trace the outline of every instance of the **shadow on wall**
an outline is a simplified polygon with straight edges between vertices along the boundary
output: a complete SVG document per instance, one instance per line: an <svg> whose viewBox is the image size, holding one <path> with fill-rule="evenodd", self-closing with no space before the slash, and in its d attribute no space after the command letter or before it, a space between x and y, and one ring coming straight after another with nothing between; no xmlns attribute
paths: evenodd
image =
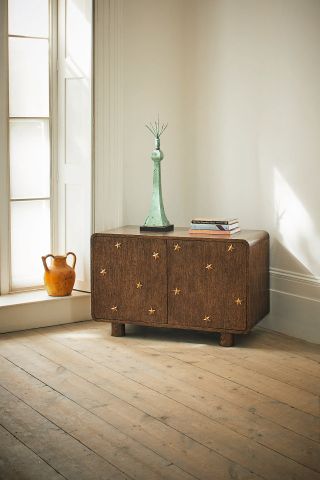
<svg viewBox="0 0 320 480"><path fill-rule="evenodd" d="M277 168L274 168L274 200L275 226L274 238L271 249L272 257L272 262L279 267L293 271L303 272L320 281L320 232L314 220L310 215L300 199Z"/></svg>

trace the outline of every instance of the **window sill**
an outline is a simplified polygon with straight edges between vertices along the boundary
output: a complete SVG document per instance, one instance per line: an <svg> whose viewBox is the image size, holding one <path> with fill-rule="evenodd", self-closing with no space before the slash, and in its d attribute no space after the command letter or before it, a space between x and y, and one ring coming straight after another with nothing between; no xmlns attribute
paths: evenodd
<svg viewBox="0 0 320 480"><path fill-rule="evenodd" d="M79 297L88 296L90 297L90 293L83 292L77 291L73 291L71 296L61 297L53 297L49 296L45 290L41 289L42 290L37 290L25 292L18 292L12 293L5 295L0 296L0 309L3 307L8 307L18 305L22 305L39 302L56 301L68 300Z"/></svg>
<svg viewBox="0 0 320 480"><path fill-rule="evenodd" d="M91 295L85 292L73 291L71 296L63 297L50 297L45 290L36 290L38 291L22 292L9 294L0 297L0 333L6 333L14 331L51 326L82 321L86 321L91 319L90 307Z"/></svg>

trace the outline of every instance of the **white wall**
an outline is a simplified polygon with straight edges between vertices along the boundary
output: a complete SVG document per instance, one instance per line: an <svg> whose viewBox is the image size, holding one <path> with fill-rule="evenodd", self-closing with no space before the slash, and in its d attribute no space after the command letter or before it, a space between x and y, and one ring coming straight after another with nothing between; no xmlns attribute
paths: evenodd
<svg viewBox="0 0 320 480"><path fill-rule="evenodd" d="M117 52L123 63L122 91L123 95L123 211L122 222L126 224L142 224L148 212L152 187L151 136L144 127L145 122L152 120L160 112L160 118L170 123L161 144L166 157L162 163L164 204L169 220L176 225L187 225L193 215L221 215L239 216L242 228L258 228L268 230L271 235L271 264L272 312L262 325L312 341L320 341L320 195L318 186L320 175L320 2L316 0L160 0L117 0L123 7L122 53Z"/></svg>
<svg viewBox="0 0 320 480"><path fill-rule="evenodd" d="M316 0L202 0L193 4L194 32L194 65L195 71L193 116L196 133L195 204L193 213L239 216L243 228L262 228L271 233L271 263L272 313L263 325L313 341L320 340L320 194L319 188L320 166L320 2Z"/></svg>
<svg viewBox="0 0 320 480"><path fill-rule="evenodd" d="M189 188L190 184L190 155L188 148L190 142L189 119L189 107L190 81L188 76L189 60L189 52L186 44L185 17L188 13L184 8L186 0L134 0L124 2L124 62L123 66L124 96L124 223L142 225L148 213L151 200L153 163L150 158L154 145L154 139L145 127L145 124L156 119L159 112L161 122L168 123L168 127L161 139L161 147L165 156L161 164L164 205L168 220L178 225L184 225L189 218L190 206Z"/></svg>

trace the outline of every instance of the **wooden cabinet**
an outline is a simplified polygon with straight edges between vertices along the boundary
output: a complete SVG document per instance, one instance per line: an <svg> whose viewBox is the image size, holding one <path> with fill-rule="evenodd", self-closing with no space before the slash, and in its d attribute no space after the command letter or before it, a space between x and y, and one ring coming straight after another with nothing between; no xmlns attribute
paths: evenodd
<svg viewBox="0 0 320 480"><path fill-rule="evenodd" d="M138 227L124 227L109 232L94 234L91 242L92 270L92 317L96 320L112 322L112 332L115 336L124 334L124 323L213 331L221 333L220 344L227 346L233 344L233 333L246 333L269 312L269 235L264 231L244 231L231 237L191 236L186 229L176 228L174 232L162 233L140 233Z"/></svg>

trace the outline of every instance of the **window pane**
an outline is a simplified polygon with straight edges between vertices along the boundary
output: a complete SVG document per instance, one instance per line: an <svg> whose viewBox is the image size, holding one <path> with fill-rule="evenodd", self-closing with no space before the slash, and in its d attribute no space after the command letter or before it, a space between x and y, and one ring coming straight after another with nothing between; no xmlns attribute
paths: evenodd
<svg viewBox="0 0 320 480"><path fill-rule="evenodd" d="M66 5L66 56L71 68L75 69L76 75L88 78L90 77L91 67L91 27L91 15L92 5L90 1L78 0L67 0Z"/></svg>
<svg viewBox="0 0 320 480"><path fill-rule="evenodd" d="M48 51L48 40L32 39L9 38L9 112L10 116L25 117L47 117L49 114L49 74Z"/></svg>
<svg viewBox="0 0 320 480"><path fill-rule="evenodd" d="M91 154L91 127L90 129L91 116L90 103L91 99L86 80L80 79L66 79L66 89L65 93L66 111L65 115L66 135L66 163L81 164L86 164Z"/></svg>
<svg viewBox="0 0 320 480"><path fill-rule="evenodd" d="M42 37L48 37L49 18L48 5L48 0L8 0L8 7L9 35L16 35Z"/></svg>
<svg viewBox="0 0 320 480"><path fill-rule="evenodd" d="M50 253L50 200L42 200L40 201L27 201L11 202L11 252L12 284L12 289L43 285L43 276L44 272L42 263L41 256Z"/></svg>
<svg viewBox="0 0 320 480"><path fill-rule="evenodd" d="M50 197L50 155L49 132L49 120L10 120L10 176L11 198L29 198Z"/></svg>

